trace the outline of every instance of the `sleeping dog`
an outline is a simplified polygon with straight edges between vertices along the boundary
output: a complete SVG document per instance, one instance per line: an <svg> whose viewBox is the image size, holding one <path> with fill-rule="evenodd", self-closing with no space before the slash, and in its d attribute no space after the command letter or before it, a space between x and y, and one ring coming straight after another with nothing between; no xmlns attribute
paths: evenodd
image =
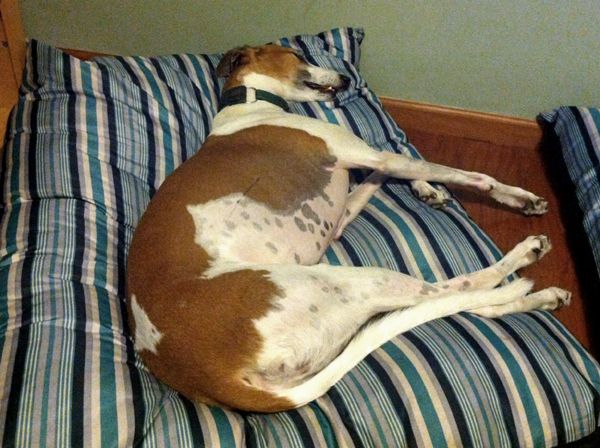
<svg viewBox="0 0 600 448"><path fill-rule="evenodd" d="M427 182L434 181L470 187L526 214L544 214L547 202L522 188L505 185L486 175L442 166L396 154L374 150L353 134L334 124L288 113L287 101L330 101L350 84L348 77L310 64L292 49L269 45L234 49L226 54L218 66L218 74L228 78L223 91L223 107L214 120L214 128L201 149L165 180L140 221L131 246L128 264L129 314L137 351L155 376L193 400L248 411L274 412L301 406L322 395L365 356L392 337L429 320L465 310L489 317L538 308L551 310L570 302L570 293L555 287L531 293L533 283L526 278L495 288L508 275L542 257L551 247L545 236L530 237L519 244L499 262L483 270L432 284L383 268L330 266L319 262L328 245L359 212L387 176L410 180L417 196L435 206L442 206L450 199ZM355 168L370 169L374 173L349 194L348 170Z"/></svg>

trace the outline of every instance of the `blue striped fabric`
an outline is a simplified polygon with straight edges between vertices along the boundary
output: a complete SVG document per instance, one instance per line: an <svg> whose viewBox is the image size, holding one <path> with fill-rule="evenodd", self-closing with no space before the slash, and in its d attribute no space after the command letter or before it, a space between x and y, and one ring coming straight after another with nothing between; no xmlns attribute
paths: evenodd
<svg viewBox="0 0 600 448"><path fill-rule="evenodd" d="M597 270L600 276L600 109L596 108L574 107L561 107L551 112L541 114L540 118L551 127L559 138L562 154L570 178L574 185L579 205L583 213L583 225L587 235L596 264Z"/></svg>
<svg viewBox="0 0 600 448"><path fill-rule="evenodd" d="M280 447L345 446L550 446L582 438L598 427L600 370L597 364L552 315L541 311L492 320L463 314L431 322L395 338L365 359L323 397L297 410L272 415L243 414L192 403L155 380L135 355L124 315L126 252L139 217L164 178L199 148L210 128L220 88L214 69L220 55L181 55L153 58L109 57L83 63L35 40L29 44L27 67L19 103L12 115L3 157L0 234L0 372L0 433L4 445L33 446L276 446ZM443 211L433 210L413 197L406 182L389 181L324 256L328 263L384 266L432 281L479 269L501 257L497 248L455 202ZM360 29L338 29L317 35L282 39L280 43L302 49L311 62L340 70L352 78L352 88L333 103L293 104L295 112L339 123L381 150L419 154L381 106L357 70L363 33Z"/></svg>

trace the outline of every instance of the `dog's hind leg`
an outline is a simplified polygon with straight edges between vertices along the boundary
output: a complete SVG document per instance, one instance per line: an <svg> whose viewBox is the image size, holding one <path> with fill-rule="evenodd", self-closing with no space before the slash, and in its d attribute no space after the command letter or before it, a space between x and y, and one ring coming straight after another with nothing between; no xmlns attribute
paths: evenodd
<svg viewBox="0 0 600 448"><path fill-rule="evenodd" d="M248 369L247 376L251 384L295 384L320 370L336 356L368 320L381 313L411 308L424 302L430 303L432 307L438 306L431 299L447 295L455 295L456 292L442 290L413 277L382 268L333 266L323 264L308 266L292 264L271 264L267 265L252 265L251 269L260 271L279 291L273 298L268 312L254 323L264 343L255 366Z"/></svg>
<svg viewBox="0 0 600 448"><path fill-rule="evenodd" d="M245 374L250 384L263 388L284 385L296 384L319 371L334 358L369 319L382 312L411 307L431 297L422 295L423 282L407 275L381 268L333 266L322 264L310 266L291 264L252 265L253 270L265 271L265 277L276 286L278 292L273 298L270 310L254 324L264 343L254 366L250 366Z"/></svg>
<svg viewBox="0 0 600 448"><path fill-rule="evenodd" d="M456 290L460 291L469 290L490 289L501 283L506 277L520 269L529 265L542 258L552 247L549 239L544 235L530 236L518 244L501 259L496 263L484 269L467 274L462 275L446 280L431 284L436 287L448 290Z"/></svg>
<svg viewBox="0 0 600 448"><path fill-rule="evenodd" d="M252 269L264 272L266 277L275 284L279 292L273 300L269 311L254 323L263 343L262 349L254 364L243 373L249 385L273 392L280 389L297 385L328 366L347 344L354 344L355 339L364 332L372 333L370 327L380 325L379 320L362 328L372 318L381 313L390 312L398 317L393 320L395 327L384 326L385 338L379 332L376 337L379 342L374 346L367 340L370 351L395 335L427 321L462 311L476 309L483 314L510 312L528 305L526 299L513 307L499 308L493 311L486 309L493 306L507 304L526 296L534 282L521 279L495 289L461 291L430 284L406 275L380 268L360 268L323 265L303 266L295 265L253 265ZM551 293L541 296L533 295L533 306L544 306L551 301ZM361 359L367 354L361 346Z"/></svg>
<svg viewBox="0 0 600 448"><path fill-rule="evenodd" d="M504 305L524 297L528 300L527 294L530 290L533 284L529 279L519 279L507 285L488 291L471 291L459 292L430 300L425 300L416 305L409 308L393 312L365 326L353 337L340 354L314 375L297 384L282 384L271 389L272 393L293 403L297 407L307 403L321 396L334 384L338 381L352 368L371 352L395 336L431 320L457 313L462 311L490 306Z"/></svg>
<svg viewBox="0 0 600 448"><path fill-rule="evenodd" d="M455 290L462 291L491 289L496 286L505 278L516 271L533 263L545 255L552 248L549 239L543 235L538 236L530 236L516 246L498 262L487 268L468 274L459 276L448 280L434 283L433 286L447 290ZM468 310L482 316L492 318L512 313L530 311L535 309L554 310L570 304L571 293L559 288L551 287L516 300L508 304L497 306L490 306Z"/></svg>
<svg viewBox="0 0 600 448"><path fill-rule="evenodd" d="M273 309L262 319L255 323L266 342L260 376L288 378L288 374L297 375L297 370L306 369L305 374L313 372L334 357L362 326L371 318L380 313L410 308L425 303L434 308L438 306L438 301L448 296L460 295L464 292L476 292L483 297L487 294L497 294L491 290L508 275L533 262L549 250L550 245L546 236L528 237L497 263L485 269L438 283L428 283L404 274L381 268L331 266L322 264L310 266L280 264L276 265L253 265L252 269L264 270L280 291L279 295L273 302ZM475 311L485 315L497 315L526 308L551 307L563 293L553 295L545 293L539 296L533 296L531 301L522 301L512 307L493 310L485 308ZM484 300L479 308L490 306Z"/></svg>
<svg viewBox="0 0 600 448"><path fill-rule="evenodd" d="M509 303L501 305L480 307L468 310L469 312L474 313L487 318L494 318L513 313L530 311L535 310L545 310L552 311L569 305L571 301L571 293L563 289L555 287L551 287L533 293Z"/></svg>

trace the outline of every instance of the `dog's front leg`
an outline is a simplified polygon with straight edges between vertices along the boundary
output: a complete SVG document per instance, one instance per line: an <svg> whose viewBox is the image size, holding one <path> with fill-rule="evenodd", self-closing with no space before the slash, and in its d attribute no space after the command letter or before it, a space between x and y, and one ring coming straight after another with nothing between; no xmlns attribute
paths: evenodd
<svg viewBox="0 0 600 448"><path fill-rule="evenodd" d="M362 183L349 193L346 203L346 209L343 216L338 223L334 232L334 239L339 239L347 225L352 222L369 201L374 194L386 180L387 176L377 171L373 171Z"/></svg>
<svg viewBox="0 0 600 448"><path fill-rule="evenodd" d="M369 201L375 193L387 179L389 176L377 171L373 171L362 183L349 193L344 214L338 224L334 233L334 239L339 239L347 225L352 222ZM436 188L427 182L419 180L411 181L411 188L414 194L422 201L435 208L444 208L450 201L449 196L443 191Z"/></svg>
<svg viewBox="0 0 600 448"><path fill-rule="evenodd" d="M379 152L373 149L360 139L340 129L335 137L327 139L332 153L338 160L340 166L347 169L358 168L367 168L375 170L386 175L402 179L439 182L467 187L486 193L497 201L511 207L519 209L526 215L542 214L547 211L547 201L521 188L504 184L489 176L484 174L457 169L421 160L413 159L407 156L383 151Z"/></svg>
<svg viewBox="0 0 600 448"><path fill-rule="evenodd" d="M438 182L463 186L481 191L487 194L497 201L511 207L519 209L526 215L539 215L545 213L548 205L546 200L532 193L521 188L504 184L490 176L480 173L462 170L408 157L404 155L383 151L376 151L357 136L341 127L316 119L289 114L285 114L269 120L269 124L300 129L323 140L326 144L331 155L336 158L336 168L351 169L358 168L375 170L385 175L413 181Z"/></svg>

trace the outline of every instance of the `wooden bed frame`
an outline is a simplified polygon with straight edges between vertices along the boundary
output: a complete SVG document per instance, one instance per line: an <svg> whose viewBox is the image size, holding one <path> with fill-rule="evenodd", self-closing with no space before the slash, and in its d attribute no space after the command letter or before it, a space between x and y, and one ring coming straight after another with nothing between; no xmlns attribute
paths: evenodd
<svg viewBox="0 0 600 448"><path fill-rule="evenodd" d="M411 141L428 160L489 174L506 183L517 185L535 192L549 200L550 211L542 217L528 218L464 191L453 190L473 218L494 240L504 252L526 236L532 234L547 234L553 242L554 250L537 265L524 270L524 274L535 279L538 288L554 285L571 290L574 295L571 307L555 312L557 316L584 346L598 359L600 352L600 341L593 331L593 317L598 307L595 297L599 288L590 251L586 244L571 187L561 167L559 152L535 121L387 98L382 98L385 108L407 133ZM25 57L25 38L17 0L0 0L0 120L0 136L2 140L9 112L17 98L17 92ZM83 60L99 54L80 50L65 50Z"/></svg>

